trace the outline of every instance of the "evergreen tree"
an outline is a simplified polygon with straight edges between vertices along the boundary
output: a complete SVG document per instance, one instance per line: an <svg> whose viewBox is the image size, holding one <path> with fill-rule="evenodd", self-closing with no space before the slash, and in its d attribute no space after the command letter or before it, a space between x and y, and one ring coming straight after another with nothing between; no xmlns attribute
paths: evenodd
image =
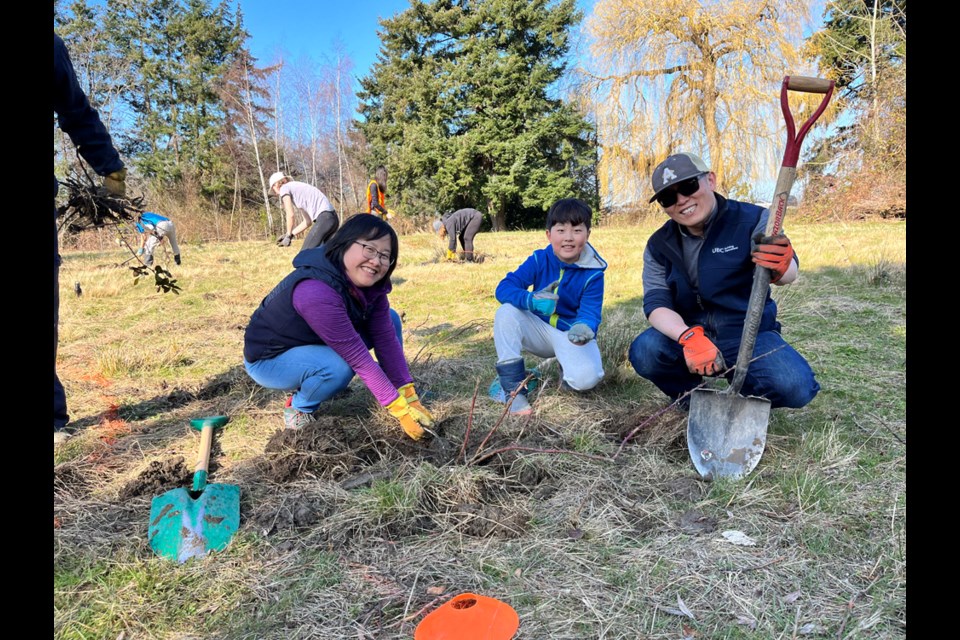
<svg viewBox="0 0 960 640"><path fill-rule="evenodd" d="M381 51L369 77L361 79L360 110L364 120L358 124L370 144L373 164L386 164L391 177L388 190L406 202L419 202L438 211L469 205L488 210L496 229L505 229L511 215L517 223L524 208L534 208L540 224L543 211L559 197L579 196L596 205L594 191L583 178L583 168L593 165L593 154L588 137L591 127L575 110L550 94L564 71L569 29L581 19L573 0L431 0L413 0L411 8L381 23Z"/></svg>
<svg viewBox="0 0 960 640"><path fill-rule="evenodd" d="M223 172L219 152L225 111L216 89L246 37L241 25L234 23L225 1L213 8L207 0L118 0L107 5L107 31L117 55L129 61L131 66L123 93L124 100L132 112L134 122L120 139L123 152L134 158L140 174L161 182L178 181L187 176L193 177L209 192L221 189Z"/></svg>

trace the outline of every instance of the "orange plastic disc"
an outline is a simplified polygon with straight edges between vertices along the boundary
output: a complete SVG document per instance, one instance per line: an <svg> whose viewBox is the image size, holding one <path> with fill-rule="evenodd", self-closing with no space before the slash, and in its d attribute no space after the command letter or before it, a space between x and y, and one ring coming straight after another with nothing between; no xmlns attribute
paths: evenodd
<svg viewBox="0 0 960 640"><path fill-rule="evenodd" d="M511 640L519 627L519 617L515 610L507 604L491 597L468 593L464 593L454 597L423 618L415 631L414 640Z"/></svg>

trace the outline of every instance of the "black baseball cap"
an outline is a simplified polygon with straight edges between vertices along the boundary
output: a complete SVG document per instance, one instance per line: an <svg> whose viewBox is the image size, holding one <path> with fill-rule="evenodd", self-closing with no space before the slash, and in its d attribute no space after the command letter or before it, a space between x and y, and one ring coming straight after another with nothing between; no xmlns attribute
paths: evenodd
<svg viewBox="0 0 960 640"><path fill-rule="evenodd" d="M648 202L652 203L660 192L673 185L684 180L710 172L709 167L696 155L684 152L671 155L657 165L652 175L652 185L655 193Z"/></svg>

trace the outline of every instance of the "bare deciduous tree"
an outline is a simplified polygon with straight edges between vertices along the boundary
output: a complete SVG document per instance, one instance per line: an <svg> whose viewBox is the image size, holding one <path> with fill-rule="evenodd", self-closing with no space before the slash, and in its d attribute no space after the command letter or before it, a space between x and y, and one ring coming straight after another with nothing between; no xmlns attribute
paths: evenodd
<svg viewBox="0 0 960 640"><path fill-rule="evenodd" d="M597 124L602 153L598 169L602 195L608 200L620 193L620 202L638 199L649 191L647 180L654 165L669 153L684 150L700 153L716 172L720 188L745 194L754 180L772 176L782 142L776 134L782 125L777 106L778 86L784 75L813 75L800 67L799 47L809 3L804 0L731 0L723 3L706 0L599 0L586 25L592 39L592 60L582 71L595 94Z"/></svg>

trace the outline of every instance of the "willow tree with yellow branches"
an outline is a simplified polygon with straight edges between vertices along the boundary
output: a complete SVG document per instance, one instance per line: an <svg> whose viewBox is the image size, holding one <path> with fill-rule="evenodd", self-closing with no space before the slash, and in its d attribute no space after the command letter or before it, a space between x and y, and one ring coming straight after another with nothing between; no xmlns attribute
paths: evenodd
<svg viewBox="0 0 960 640"><path fill-rule="evenodd" d="M683 150L700 154L717 174L718 190L738 196L749 196L756 180L773 177L783 144L776 132L783 130L778 105L779 87L784 75L811 75L799 67L804 25L809 18L808 0L599 0L585 26L590 41L591 60L581 71L595 101L594 109L601 153L598 171L602 198L615 204L638 200L649 194L648 178L657 162L670 153Z"/></svg>

